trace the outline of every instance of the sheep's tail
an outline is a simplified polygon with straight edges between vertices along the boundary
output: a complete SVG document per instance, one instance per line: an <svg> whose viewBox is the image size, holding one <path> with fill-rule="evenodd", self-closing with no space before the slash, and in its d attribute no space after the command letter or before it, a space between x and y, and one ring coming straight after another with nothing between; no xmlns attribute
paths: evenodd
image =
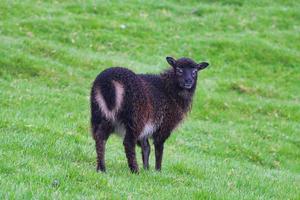
<svg viewBox="0 0 300 200"><path fill-rule="evenodd" d="M124 85L118 81L112 80L108 80L107 83L104 83L99 86L95 88L95 99L100 109L103 114L107 119L115 121L116 116L119 110L121 109L124 98Z"/></svg>

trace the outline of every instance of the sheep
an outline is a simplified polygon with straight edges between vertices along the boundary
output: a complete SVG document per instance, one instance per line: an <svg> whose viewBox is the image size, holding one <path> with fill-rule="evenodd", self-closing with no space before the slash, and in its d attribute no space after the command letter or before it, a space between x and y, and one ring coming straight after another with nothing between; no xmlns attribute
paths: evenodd
<svg viewBox="0 0 300 200"><path fill-rule="evenodd" d="M105 144L112 132L120 134L123 138L123 143L127 159L128 165L132 173L138 173L139 169L136 159L136 154L135 149L136 145L141 146L143 166L144 169L149 169L149 163L150 147L148 139L152 137L155 150L155 169L160 172L164 147L164 143L171 133L184 118L191 108L192 99L196 88L197 78L197 73L209 65L207 62L197 63L191 59L183 57L177 60L171 57L165 57L171 67L158 75L148 74L136 74L132 71L128 69L120 67L114 67L106 69L98 75L92 85L90 98L91 108L91 127L92 135L95 141L97 157L97 171L106 172L105 161Z"/></svg>

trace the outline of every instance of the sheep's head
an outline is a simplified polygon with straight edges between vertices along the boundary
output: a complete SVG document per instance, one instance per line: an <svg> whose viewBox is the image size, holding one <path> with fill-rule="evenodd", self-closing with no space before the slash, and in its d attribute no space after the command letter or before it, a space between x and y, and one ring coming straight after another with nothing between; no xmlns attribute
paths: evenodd
<svg viewBox="0 0 300 200"><path fill-rule="evenodd" d="M184 57L177 60L171 57L166 57L167 62L173 67L175 74L175 76L179 86L183 89L189 89L193 88L196 84L197 79L197 75L199 71L205 68L209 65L207 62L195 63L192 59L188 58L184 58Z"/></svg>

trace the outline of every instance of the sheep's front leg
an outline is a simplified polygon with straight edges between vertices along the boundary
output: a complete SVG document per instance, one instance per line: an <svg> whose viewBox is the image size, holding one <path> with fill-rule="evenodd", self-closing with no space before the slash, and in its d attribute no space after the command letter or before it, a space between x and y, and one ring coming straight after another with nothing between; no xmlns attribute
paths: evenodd
<svg viewBox="0 0 300 200"><path fill-rule="evenodd" d="M127 132L124 139L123 143L125 150L126 155L128 163L128 165L132 173L138 173L138 165L136 159L135 147L136 145L136 139Z"/></svg>
<svg viewBox="0 0 300 200"><path fill-rule="evenodd" d="M148 139L144 139L140 141L142 151L143 167L145 169L149 169L149 159L150 151L150 147Z"/></svg>
<svg viewBox="0 0 300 200"><path fill-rule="evenodd" d="M158 172L159 171L161 170L161 166L163 154L164 144L163 142L156 142L154 143L155 149L155 153L156 163L155 168Z"/></svg>

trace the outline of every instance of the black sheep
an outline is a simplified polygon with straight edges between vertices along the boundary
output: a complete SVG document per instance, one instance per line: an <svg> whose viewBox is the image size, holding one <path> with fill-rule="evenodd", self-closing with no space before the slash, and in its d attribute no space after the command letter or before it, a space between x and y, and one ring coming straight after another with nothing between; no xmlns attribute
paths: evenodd
<svg viewBox="0 0 300 200"><path fill-rule="evenodd" d="M97 76L93 84L91 92L91 126L93 138L95 139L97 156L97 170L105 171L105 144L112 131L121 134L124 138L123 142L129 167L132 172L138 173L138 165L136 160L135 147L137 143L141 147L142 153L143 165L145 169L149 169L149 161L150 147L148 138L152 137L154 142L156 162L156 170L160 170L162 159L164 143L174 129L184 118L187 113L190 109L193 95L196 87L197 77L197 72L207 67L210 64L203 62L198 64L191 59L187 58L181 58L177 60L171 57L167 57L166 60L172 67L159 75L143 74L136 74L130 70L125 68L117 67L106 69Z"/></svg>

